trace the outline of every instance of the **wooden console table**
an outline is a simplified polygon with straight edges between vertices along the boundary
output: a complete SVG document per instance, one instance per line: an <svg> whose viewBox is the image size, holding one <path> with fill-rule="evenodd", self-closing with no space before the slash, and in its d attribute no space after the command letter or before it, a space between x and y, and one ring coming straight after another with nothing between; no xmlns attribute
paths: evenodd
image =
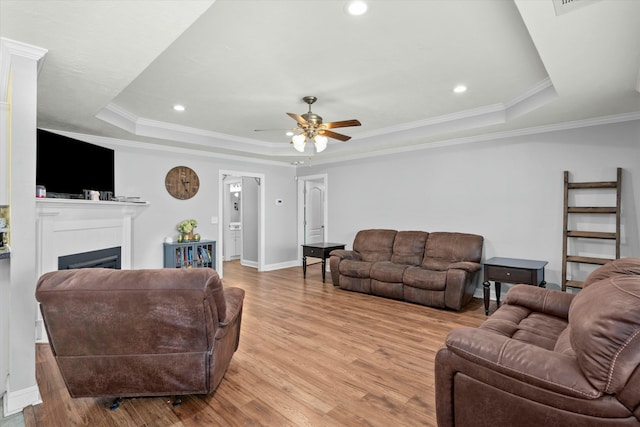
<svg viewBox="0 0 640 427"><path fill-rule="evenodd" d="M546 282L544 279L544 268L548 261L542 261L521 259L494 257L484 262L484 271L483 294L484 298L485 314L488 315L489 311L490 281L494 281L497 305L500 306L500 295L502 282L517 284L527 284L542 287L546 287Z"/></svg>
<svg viewBox="0 0 640 427"><path fill-rule="evenodd" d="M303 278L306 278L306 266L307 268L306 260L307 256L318 258L321 258L322 262L322 277L323 283L325 282L326 268L326 260L329 256L330 252L336 249L344 249L346 244L337 243L333 243L319 242L321 243L306 244L302 245L303 249Z"/></svg>

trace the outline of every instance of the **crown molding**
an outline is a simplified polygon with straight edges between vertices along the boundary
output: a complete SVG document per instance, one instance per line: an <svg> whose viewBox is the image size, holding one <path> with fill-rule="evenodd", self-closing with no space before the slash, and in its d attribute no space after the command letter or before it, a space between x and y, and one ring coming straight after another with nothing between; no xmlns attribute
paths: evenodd
<svg viewBox="0 0 640 427"><path fill-rule="evenodd" d="M0 98L3 102L7 101L8 92L9 78L12 66L12 59L15 57L21 57L37 61L37 74L39 75L44 62L44 58L49 50L13 40L0 37Z"/></svg>
<svg viewBox="0 0 640 427"><path fill-rule="evenodd" d="M513 118L520 116L549 102L557 96L556 92L549 78L547 78L506 103L500 103L380 129L354 136L353 141L365 143L372 147L377 144L424 137L441 133L452 132L504 123ZM139 117L112 102L95 116L100 119L136 135L184 142L210 148L226 149L273 157L291 157L298 155L287 145L240 137Z"/></svg>
<svg viewBox="0 0 640 427"><path fill-rule="evenodd" d="M640 120L640 112L635 112L527 128L417 144L384 149L375 150L375 144L423 138L427 136L502 123L531 111L557 98L557 93L550 79L545 79L510 101L386 128L359 135L352 140L368 144L373 151L343 156L323 158L314 156L314 165L338 163L360 159L449 146L551 132L630 121ZM99 113L97 117L137 135L185 142L203 147L203 150L180 148L149 143L135 142L135 147L141 150L157 150L261 164L294 167L306 167L308 164L292 165L282 160L269 160L211 152L209 148L221 148L273 157L295 157L296 153L281 144L239 137L137 117L114 104L110 104ZM131 141L77 134L52 130L61 134L101 145L132 149Z"/></svg>
<svg viewBox="0 0 640 427"><path fill-rule="evenodd" d="M139 117L111 102L96 115L97 118L129 132L135 135L170 140L185 142L211 148L212 147L237 151L249 152L266 156L294 156L298 153L292 153L288 145L284 146L280 143L272 143L254 139L246 138L165 122Z"/></svg>
<svg viewBox="0 0 640 427"><path fill-rule="evenodd" d="M466 137L391 148L364 153L342 156L338 159L330 158L314 157L313 166L333 164L375 157L440 148L451 146L504 139L559 131L631 121L640 120L640 112L633 112L596 118L528 128ZM52 129L43 129L56 133L109 148L121 148L126 150L142 152L151 150L164 152L197 156L274 166L299 168L311 166L306 163L293 165L285 161L259 159L237 155L224 154L195 149L170 146L77 133Z"/></svg>
<svg viewBox="0 0 640 427"><path fill-rule="evenodd" d="M569 130L580 128L640 120L640 112L634 112L589 119L579 120L575 121L534 127L508 131L477 135L461 138L451 139L399 147L341 157L338 159L333 158L325 159L317 158L314 162L314 166L321 165L333 164L381 156L386 156L395 154L439 148L451 146L504 139L539 134Z"/></svg>

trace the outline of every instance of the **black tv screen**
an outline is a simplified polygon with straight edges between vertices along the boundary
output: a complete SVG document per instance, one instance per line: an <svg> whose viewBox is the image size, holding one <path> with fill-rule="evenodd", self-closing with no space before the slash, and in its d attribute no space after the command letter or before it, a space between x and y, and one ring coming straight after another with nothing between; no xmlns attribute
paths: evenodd
<svg viewBox="0 0 640 427"><path fill-rule="evenodd" d="M37 129L37 138L36 184L44 186L48 197L71 197L84 198L84 190L93 190L103 192L111 192L114 196L114 150L92 144L40 129Z"/></svg>

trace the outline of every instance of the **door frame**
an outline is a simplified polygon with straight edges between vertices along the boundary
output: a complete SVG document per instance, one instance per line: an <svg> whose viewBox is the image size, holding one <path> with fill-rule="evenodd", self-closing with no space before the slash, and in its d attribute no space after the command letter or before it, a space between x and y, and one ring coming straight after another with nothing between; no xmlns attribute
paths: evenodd
<svg viewBox="0 0 640 427"><path fill-rule="evenodd" d="M264 174L243 171L223 170L219 170L218 189L218 242L216 256L216 270L221 278L223 275L223 267L224 231L223 227L224 219L223 203L224 191L224 177L226 176L259 178L260 182L259 188L258 213L258 271L264 271L265 267L265 261L264 257L265 251L265 191L266 183Z"/></svg>
<svg viewBox="0 0 640 427"><path fill-rule="evenodd" d="M230 186L238 183L242 184L242 177L230 176L225 176L223 184L223 201L222 206L223 216L221 219L223 236L222 234L221 242L225 243L225 250L221 252L223 261L229 261L225 253L228 244L227 240L229 236L228 231L228 226L230 221L228 221L232 207L232 203L230 200ZM242 222L242 208L241 195L240 200L239 221ZM241 251L239 256L241 260ZM241 240L242 236L240 236Z"/></svg>
<svg viewBox="0 0 640 427"><path fill-rule="evenodd" d="M297 205L298 215L298 259L301 265L302 253L302 246L304 243L304 233L305 211L304 207L305 199L305 195L304 191L306 182L311 181L322 181L324 188L323 208L324 228L324 239L326 239L329 233L328 214L328 194L329 190L328 183L328 174L318 174L316 175L298 176L297 178L298 207Z"/></svg>

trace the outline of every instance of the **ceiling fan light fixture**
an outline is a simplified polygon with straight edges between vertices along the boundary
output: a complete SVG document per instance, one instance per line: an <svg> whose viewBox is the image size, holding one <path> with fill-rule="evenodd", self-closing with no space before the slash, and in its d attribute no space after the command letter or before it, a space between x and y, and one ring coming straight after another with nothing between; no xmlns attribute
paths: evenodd
<svg viewBox="0 0 640 427"><path fill-rule="evenodd" d="M300 152L304 152L306 140L306 136L303 134L297 134L299 135L294 135L292 138L292 143L295 149Z"/></svg>
<svg viewBox="0 0 640 427"><path fill-rule="evenodd" d="M300 152L304 151L307 140L313 142L317 153L324 151L327 147L329 138L336 139L342 141L347 141L352 137L333 131L333 129L345 127L358 126L362 124L356 119L346 120L324 123L321 116L316 114L311 111L311 105L318 99L314 96L304 96L303 101L309 105L309 111L302 115L291 113L285 113L297 122L297 126L294 130L300 133L292 137L291 142L296 150Z"/></svg>
<svg viewBox="0 0 640 427"><path fill-rule="evenodd" d="M367 4L363 1L350 1L347 5L346 9L349 14L354 16L358 16L362 15L366 13L368 8Z"/></svg>
<svg viewBox="0 0 640 427"><path fill-rule="evenodd" d="M327 146L328 140L329 139L325 136L321 135L316 135L314 138L315 148L316 146L316 151L319 153L325 150Z"/></svg>

